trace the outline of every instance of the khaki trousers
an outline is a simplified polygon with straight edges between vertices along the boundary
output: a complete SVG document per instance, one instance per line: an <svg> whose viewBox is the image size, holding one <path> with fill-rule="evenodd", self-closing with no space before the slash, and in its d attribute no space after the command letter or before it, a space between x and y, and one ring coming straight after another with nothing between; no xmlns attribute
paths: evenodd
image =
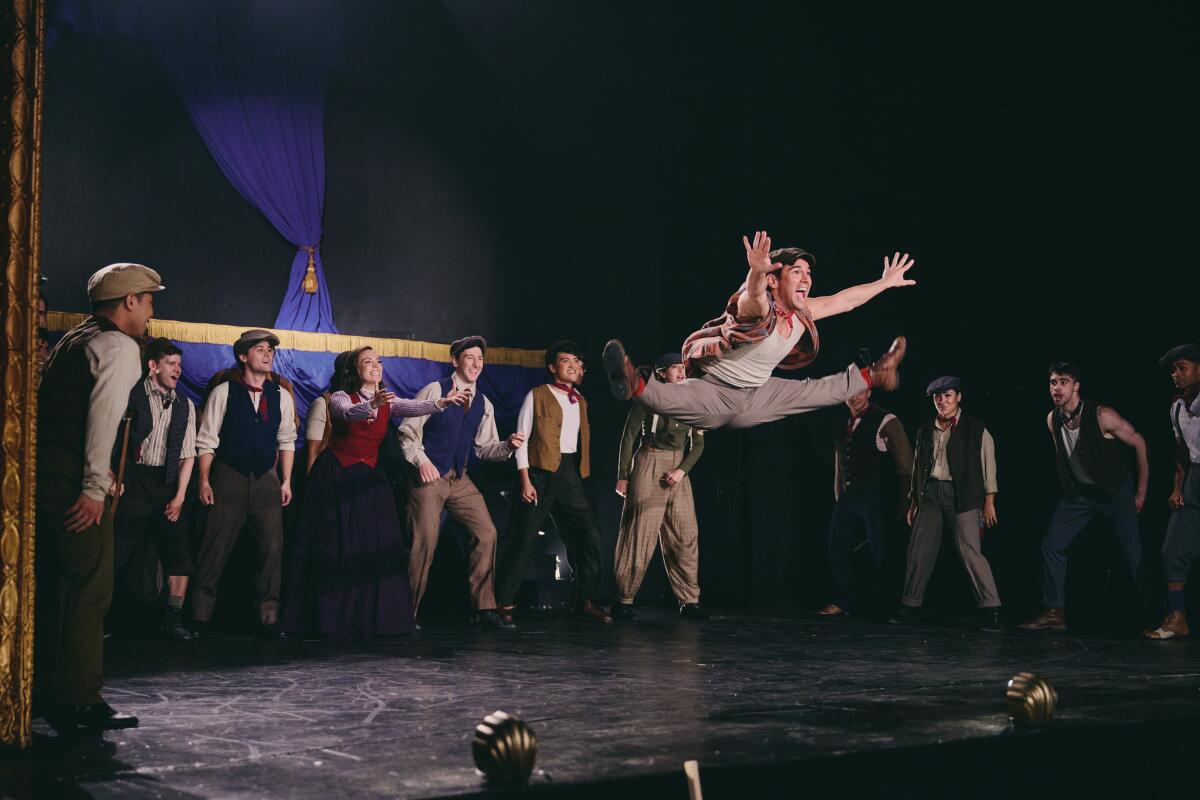
<svg viewBox="0 0 1200 800"><path fill-rule="evenodd" d="M944 528L952 528L956 547L970 578L979 609L999 607L1001 602L990 565L981 550L983 523L980 509L973 509L960 513L956 512L954 488L952 482L930 480L925 483L924 496L920 499L907 553L906 582L902 601L905 606L922 607L926 586L937 560Z"/></svg>
<svg viewBox="0 0 1200 800"><path fill-rule="evenodd" d="M408 509L408 522L413 538L408 568L415 612L427 586L429 570L433 560L439 537L443 510L468 530L470 537L468 560L470 597L476 609L496 609L494 586L497 532L482 495L468 476L458 477L452 469L448 474L429 484L414 484L411 488Z"/></svg>
<svg viewBox="0 0 1200 800"><path fill-rule="evenodd" d="M698 603L700 592L698 582L698 528L690 479L687 475L675 487L666 487L660 479L679 465L684 455L682 451L661 450L643 446L635 454L616 547L614 571L618 602L629 604L633 602L657 546L661 543L664 564L670 584L679 604Z"/></svg>

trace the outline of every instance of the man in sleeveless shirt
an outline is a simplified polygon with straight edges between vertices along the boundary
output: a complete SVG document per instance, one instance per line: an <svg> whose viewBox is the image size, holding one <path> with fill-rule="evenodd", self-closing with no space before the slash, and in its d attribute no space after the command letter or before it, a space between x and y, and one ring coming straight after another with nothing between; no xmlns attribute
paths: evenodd
<svg viewBox="0 0 1200 800"><path fill-rule="evenodd" d="M154 294L164 288L157 272L138 264L120 263L105 267L91 276L87 287L93 315L64 335L48 356L38 396L37 488L36 495L37 539L37 582L34 703L38 714L58 730L130 728L139 724L136 717L115 712L101 697L103 678L103 622L113 594L113 520L108 500L116 485L111 466L113 446L131 391L141 378L138 338L144 337L154 308Z"/></svg>
<svg viewBox="0 0 1200 800"><path fill-rule="evenodd" d="M809 297L815 257L798 247L773 250L767 232L756 232L753 243L742 237L749 269L745 282L728 302L724 314L688 337L682 350L690 379L676 385L644 380L631 363L620 340L610 340L604 350L603 361L612 392L618 400L634 400L652 411L691 426L712 430L723 426L746 428L839 403L867 388L892 389L899 385L898 367L906 351L905 337L898 337L885 355L868 368L851 365L843 372L818 379L788 380L771 376L775 369L799 369L815 360L819 343L815 321L853 310L889 288L916 284L904 276L914 263L907 254L886 258L881 278L871 283L854 286L827 297Z"/></svg>
<svg viewBox="0 0 1200 800"><path fill-rule="evenodd" d="M912 488L907 519L912 528L907 554L903 609L889 621L897 623L915 622L919 618L926 586L936 563L945 528L951 529L955 545L970 578L979 610L982 630L993 632L1002 629L1001 602L989 562L982 552L983 529L997 525L995 498L998 491L994 442L983 422L961 411L961 380L947 375L931 382L926 390L934 405L936 416L920 428L916 437Z"/></svg>
<svg viewBox="0 0 1200 800"><path fill-rule="evenodd" d="M1080 393L1080 371L1076 365L1060 361L1049 368L1049 389L1054 408L1045 419L1055 448L1056 465L1062 494L1041 545L1044 562L1043 612L1019 627L1028 630L1066 630L1065 591L1067 564L1066 550L1096 514L1106 518L1114 529L1136 583L1142 552L1137 516L1144 506L1148 482L1148 460L1144 438L1111 407L1083 400Z"/></svg>
<svg viewBox="0 0 1200 800"><path fill-rule="evenodd" d="M601 584L598 522L582 482L590 473L590 431L587 402L576 388L584 375L580 346L564 339L549 346L544 360L552 382L537 387L526 395L518 415L517 432L527 437L516 453L520 496L510 518L510 533L498 560L495 595L504 612L511 612L515 597L528 569L539 550L540 532L547 516L552 514L571 561L580 602L576 612L583 618L607 624L613 621L600 604Z"/></svg>
<svg viewBox="0 0 1200 800"><path fill-rule="evenodd" d="M1164 576L1167 584L1168 611L1163 621L1155 630L1146 632L1146 638L1159 640L1185 637L1190 634L1185 608L1185 589L1192 563L1200 556L1200 344L1190 343L1173 348L1159 360L1160 366L1169 370L1177 392L1170 409L1170 417L1176 443L1176 466L1174 486L1169 502L1172 511L1161 553Z"/></svg>
<svg viewBox="0 0 1200 800"><path fill-rule="evenodd" d="M409 496L408 523L414 538L408 564L415 611L424 593L439 536L443 510L465 527L471 538L468 560L470 593L480 626L495 628L516 627L498 614L494 588L497 533L482 495L466 472L475 459L506 461L525 442L525 436L518 432L501 441L498 436L493 403L477 389L488 345L482 336L467 336L449 345L454 372L448 378L428 384L413 398L418 401L438 400L454 389L467 394L468 400L464 406L452 406L439 415L407 418L399 429L404 456L417 471Z"/></svg>
<svg viewBox="0 0 1200 800"><path fill-rule="evenodd" d="M232 378L214 387L206 400L197 439L200 502L210 507L196 561L191 596L195 633L202 632L213 615L220 577L242 529L248 521L261 559L255 583L260 636L280 637L278 624L282 547L282 509L292 501L291 476L297 435L293 396L270 378L278 339L270 330L254 329L243 332L232 348L241 368Z"/></svg>

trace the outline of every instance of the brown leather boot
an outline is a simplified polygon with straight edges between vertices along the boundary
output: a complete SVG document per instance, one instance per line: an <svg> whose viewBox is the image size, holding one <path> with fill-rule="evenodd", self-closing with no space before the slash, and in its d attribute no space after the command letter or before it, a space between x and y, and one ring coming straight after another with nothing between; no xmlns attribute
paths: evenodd
<svg viewBox="0 0 1200 800"><path fill-rule="evenodd" d="M1022 630L1047 630L1066 631L1067 627L1064 608L1046 608L1040 615L1029 621L1018 625Z"/></svg>
<svg viewBox="0 0 1200 800"><path fill-rule="evenodd" d="M905 336L897 336L888 352L868 368L868 373L870 377L871 387L885 391L891 391L899 387L899 378L898 369L899 365L906 355L907 344Z"/></svg>
<svg viewBox="0 0 1200 800"><path fill-rule="evenodd" d="M1187 637L1190 633L1186 615L1183 611L1173 610L1168 612L1164 620L1157 629L1145 632L1144 636L1149 639L1160 640Z"/></svg>
<svg viewBox="0 0 1200 800"><path fill-rule="evenodd" d="M627 401L638 395L644 387L644 380L628 357L622 343L616 339L608 341L603 350L602 357L603 367L608 378L612 394L618 401Z"/></svg>
<svg viewBox="0 0 1200 800"><path fill-rule="evenodd" d="M580 617L605 624L611 624L613 620L611 616L601 607L590 600L585 600L580 606L576 613Z"/></svg>
<svg viewBox="0 0 1200 800"><path fill-rule="evenodd" d="M849 616L848 612L835 603L831 603L817 612L819 615L826 616Z"/></svg>

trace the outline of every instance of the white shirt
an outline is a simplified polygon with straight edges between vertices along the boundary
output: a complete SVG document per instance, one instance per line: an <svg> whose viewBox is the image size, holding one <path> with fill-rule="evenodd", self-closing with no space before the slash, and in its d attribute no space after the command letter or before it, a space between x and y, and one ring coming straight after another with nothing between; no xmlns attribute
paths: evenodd
<svg viewBox="0 0 1200 800"><path fill-rule="evenodd" d="M461 381L456 372L452 379L453 387L460 391L471 391L472 404L483 401L484 411L474 441L475 454L480 460L495 461L506 461L513 453L507 442L499 439L495 421L494 408L489 399L478 392L476 384ZM418 467L429 461L423 446L423 430L427 417L407 417L400 427L401 447L407 461ZM417 401L439 400L442 396L440 382L435 381L422 388L413 399Z"/></svg>
<svg viewBox="0 0 1200 800"><path fill-rule="evenodd" d="M571 403L567 394L551 385L550 390L562 409L563 419L560 435L560 453L577 453L580 428L580 403ZM529 465L528 449L534 422L534 408L533 391L529 391L524 399L517 420L517 432L525 435L525 442L516 452L516 465L518 469L528 469Z"/></svg>
<svg viewBox="0 0 1200 800"><path fill-rule="evenodd" d="M94 500L103 500L113 482L109 476L113 449L129 400L130 391L141 379L140 347L134 339L119 331L104 331L92 337L84 346L91 373L95 381L89 400L86 428L84 473L81 492Z"/></svg>
<svg viewBox="0 0 1200 800"><path fill-rule="evenodd" d="M1171 411L1172 426L1175 432L1176 439L1183 442L1188 447L1191 463L1200 465L1200 395L1192 403L1190 407L1186 406L1182 398L1178 399L1172 404Z"/></svg>
<svg viewBox="0 0 1200 800"><path fill-rule="evenodd" d="M790 333L785 336L782 332L782 325L778 322L772 334L760 342L736 348L710 363L705 363L704 369L706 374L734 388L756 388L765 384L779 364L797 344L806 331L802 322L793 315Z"/></svg>
<svg viewBox="0 0 1200 800"><path fill-rule="evenodd" d="M219 435L228 402L230 380L215 387L205 403L200 427L196 441L197 455L213 454L220 445ZM281 387L279 392L281 420L277 433L277 446L280 451L294 451L297 436L294 405L290 392ZM248 401L257 412L261 390L250 390Z"/></svg>
<svg viewBox="0 0 1200 800"><path fill-rule="evenodd" d="M319 395L310 406L308 415L306 419L306 440L321 442L324 438L324 434L328 421L328 404L324 395Z"/></svg>

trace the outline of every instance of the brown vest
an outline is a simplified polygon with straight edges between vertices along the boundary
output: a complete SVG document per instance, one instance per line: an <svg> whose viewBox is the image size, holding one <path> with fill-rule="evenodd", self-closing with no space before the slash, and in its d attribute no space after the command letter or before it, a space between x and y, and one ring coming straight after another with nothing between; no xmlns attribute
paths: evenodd
<svg viewBox="0 0 1200 800"><path fill-rule="evenodd" d="M562 408L548 383L533 389L534 422L529 444L529 463L533 467L551 472L557 471L561 460L560 441L563 418ZM580 437L578 461L581 478L587 478L590 473L589 451L590 437L586 399L580 395L579 401L580 423Z"/></svg>

